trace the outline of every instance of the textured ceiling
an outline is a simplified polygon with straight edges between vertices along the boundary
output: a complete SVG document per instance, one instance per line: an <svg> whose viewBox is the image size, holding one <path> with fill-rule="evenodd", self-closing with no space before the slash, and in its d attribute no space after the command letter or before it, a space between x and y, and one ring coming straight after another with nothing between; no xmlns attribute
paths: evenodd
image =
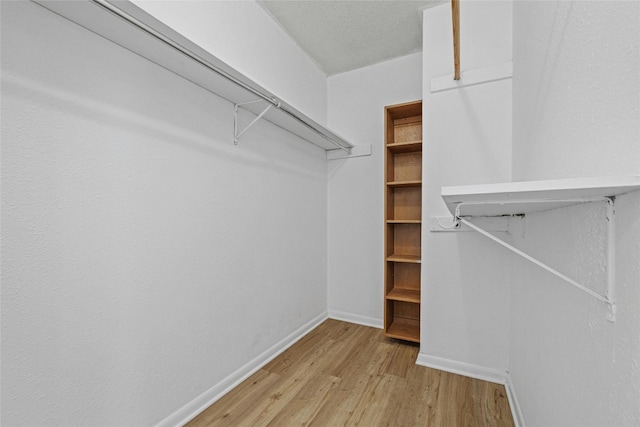
<svg viewBox="0 0 640 427"><path fill-rule="evenodd" d="M340 0L259 0L258 2L290 36L316 63L328 75L336 74L420 51L422 46L422 10L444 2L431 0Z"/></svg>

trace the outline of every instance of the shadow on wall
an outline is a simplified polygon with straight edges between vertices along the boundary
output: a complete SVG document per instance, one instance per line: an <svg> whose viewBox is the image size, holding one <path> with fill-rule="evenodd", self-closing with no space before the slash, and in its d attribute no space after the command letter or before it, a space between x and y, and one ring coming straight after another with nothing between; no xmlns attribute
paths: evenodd
<svg viewBox="0 0 640 427"><path fill-rule="evenodd" d="M566 45L564 41L574 6L574 2L554 2L555 10L548 34L548 39L544 51L546 54L543 60L540 64L540 71L538 74L537 88L543 88L535 93L535 98L533 102L533 111L529 113L529 119L524 130L524 135L529 135L532 141L537 140L541 122L546 110L548 101L548 94L552 90L554 81L556 78L556 71L560 58L567 53L562 50Z"/></svg>
<svg viewBox="0 0 640 427"><path fill-rule="evenodd" d="M199 118L187 117L178 111L173 111L174 102L162 109L173 119L169 122L157 113L159 101L136 96L136 101L128 103L125 109L122 102L116 103L111 99L95 94L89 97L80 92L76 93L3 71L2 81L3 93L29 100L35 105L41 104L57 111L67 111L78 117L94 122L100 125L121 129L123 135L138 134L146 139L150 138L157 142L176 144L202 155L266 169L283 168L294 173L313 174L308 168L300 167L299 162L293 161L299 155L305 153L325 162L325 151L312 146L285 131L263 121L257 123L252 136L248 131L239 142L237 146L233 144L233 105L224 99L194 87L191 95L198 97L204 117L193 127L191 122ZM274 139L285 146L284 154L273 149ZM254 117L252 113L240 111L241 120L250 120ZM195 131L202 128L202 123L206 124L206 133ZM165 99L169 99L170 94L165 94ZM156 118L149 112L156 112ZM134 139L128 136L131 141L135 143Z"/></svg>

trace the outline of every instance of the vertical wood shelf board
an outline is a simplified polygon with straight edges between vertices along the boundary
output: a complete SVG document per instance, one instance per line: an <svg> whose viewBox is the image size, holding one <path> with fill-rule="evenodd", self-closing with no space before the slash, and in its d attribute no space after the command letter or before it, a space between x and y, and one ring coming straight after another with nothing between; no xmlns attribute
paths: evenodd
<svg viewBox="0 0 640 427"><path fill-rule="evenodd" d="M416 342L420 341L420 273L421 251L422 153L422 100L408 103L385 107L385 205L384 332L387 337Z"/></svg>

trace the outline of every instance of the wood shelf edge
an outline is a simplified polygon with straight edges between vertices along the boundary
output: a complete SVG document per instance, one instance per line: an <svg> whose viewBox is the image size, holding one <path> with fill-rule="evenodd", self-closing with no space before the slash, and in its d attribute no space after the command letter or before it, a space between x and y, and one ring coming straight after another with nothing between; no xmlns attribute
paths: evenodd
<svg viewBox="0 0 640 427"><path fill-rule="evenodd" d="M420 304L421 300L420 294L420 290L407 289L399 288L395 288L389 291L385 297L388 300L399 301L411 303Z"/></svg>
<svg viewBox="0 0 640 427"><path fill-rule="evenodd" d="M401 318L395 318L391 325L385 330L385 336L392 338L419 343L420 341L420 328L419 321L417 320Z"/></svg>
<svg viewBox="0 0 640 427"><path fill-rule="evenodd" d="M411 180L409 181L390 181L386 183L387 186L392 187L419 187L423 184L421 180Z"/></svg>
<svg viewBox="0 0 640 427"><path fill-rule="evenodd" d="M390 151L395 154L407 153L412 152L422 152L422 140L418 141L398 142L395 143L386 144L386 148Z"/></svg>
<svg viewBox="0 0 640 427"><path fill-rule="evenodd" d="M418 144L422 144L422 140L415 140L413 141L408 141L396 142L389 144L387 144L387 147L397 146L408 145Z"/></svg>
<svg viewBox="0 0 640 427"><path fill-rule="evenodd" d="M420 264L421 262L421 256L417 255L392 254L386 258L387 261L396 262L413 263Z"/></svg>

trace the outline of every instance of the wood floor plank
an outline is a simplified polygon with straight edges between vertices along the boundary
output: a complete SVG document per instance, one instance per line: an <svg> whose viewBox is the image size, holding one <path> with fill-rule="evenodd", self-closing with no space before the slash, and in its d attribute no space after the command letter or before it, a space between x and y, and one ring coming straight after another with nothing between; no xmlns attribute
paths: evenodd
<svg viewBox="0 0 640 427"><path fill-rule="evenodd" d="M326 375L318 375L308 381L296 396L291 400L287 406L274 417L268 425L271 426L297 426L310 424L310 421L313 420L321 409L331 397L332 394L339 385L340 380L339 378Z"/></svg>
<svg viewBox="0 0 640 427"><path fill-rule="evenodd" d="M340 348L334 340L320 341L321 345L306 358L298 360L279 374L280 378L263 398L253 402L251 410L247 411L242 421L244 425L257 426L268 426L272 419L285 409L301 390L321 372L325 365L340 353Z"/></svg>
<svg viewBox="0 0 640 427"><path fill-rule="evenodd" d="M370 426L479 426L510 427L514 425L503 386L416 365L419 346L383 337L382 332L378 329L332 320L327 320L287 350L187 424L190 427L215 426Z"/></svg>
<svg viewBox="0 0 640 427"><path fill-rule="evenodd" d="M199 426L207 426L240 425L241 421L245 416L248 401L259 400L270 390L280 377L264 370L259 370L248 379L223 397L192 420L188 425Z"/></svg>
<svg viewBox="0 0 640 427"><path fill-rule="evenodd" d="M393 353L389 359L388 363L385 367L384 371L386 374L393 375L403 378L408 378L417 372L420 367L415 364L419 351L419 347L415 342L402 345L393 345Z"/></svg>
<svg viewBox="0 0 640 427"><path fill-rule="evenodd" d="M434 409L440 378L441 371L434 370L428 375L419 375L409 378L399 378L396 383L395 398L394 404L390 405L386 414L386 420L393 425L402 426L419 426L436 425L434 422Z"/></svg>

